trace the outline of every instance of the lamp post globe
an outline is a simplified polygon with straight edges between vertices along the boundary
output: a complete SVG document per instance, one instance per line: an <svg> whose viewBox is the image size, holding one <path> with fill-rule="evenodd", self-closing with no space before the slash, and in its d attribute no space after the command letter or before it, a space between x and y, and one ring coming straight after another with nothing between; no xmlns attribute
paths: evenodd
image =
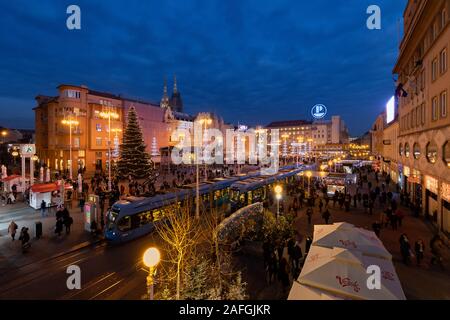
<svg viewBox="0 0 450 320"><path fill-rule="evenodd" d="M143 258L143 262L147 267L152 268L156 266L159 263L160 259L160 253L158 249L153 247L148 249L144 252Z"/></svg>

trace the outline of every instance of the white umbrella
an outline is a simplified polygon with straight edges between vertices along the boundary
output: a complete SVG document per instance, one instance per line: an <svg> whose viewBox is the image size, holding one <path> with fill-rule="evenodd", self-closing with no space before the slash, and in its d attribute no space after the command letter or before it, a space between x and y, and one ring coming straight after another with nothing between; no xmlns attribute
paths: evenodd
<svg viewBox="0 0 450 320"><path fill-rule="evenodd" d="M344 248L361 252L365 255L373 256L391 260L392 256L386 249L381 241L375 234L376 233L361 228L357 228L350 224L346 223L336 223L332 225L314 225L314 233L312 245L313 245L331 248L336 247Z"/></svg>
<svg viewBox="0 0 450 320"><path fill-rule="evenodd" d="M50 182L50 168L47 168L46 171L46 177L45 181L48 182Z"/></svg>
<svg viewBox="0 0 450 320"><path fill-rule="evenodd" d="M41 165L40 170L40 181L43 182L44 182L44 169Z"/></svg>
<svg viewBox="0 0 450 320"><path fill-rule="evenodd" d="M82 185L83 181L82 176L79 172L78 177L78 192L81 193L82 193Z"/></svg>
<svg viewBox="0 0 450 320"><path fill-rule="evenodd" d="M343 299L334 294L309 286L303 285L296 281L294 281L289 295L287 300L343 300Z"/></svg>
<svg viewBox="0 0 450 320"><path fill-rule="evenodd" d="M310 286L324 291L353 299L374 300L404 300L406 299L392 262L388 260L363 256L360 252L339 248L330 249L325 247L311 246L310 250L298 280L300 284ZM377 266L381 269L380 289L369 289L366 282L371 274L367 274L367 267L371 265Z"/></svg>

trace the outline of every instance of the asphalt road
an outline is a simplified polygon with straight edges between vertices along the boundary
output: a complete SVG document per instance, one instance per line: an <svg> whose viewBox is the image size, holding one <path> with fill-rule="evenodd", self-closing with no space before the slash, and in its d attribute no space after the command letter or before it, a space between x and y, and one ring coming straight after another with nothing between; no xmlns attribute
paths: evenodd
<svg viewBox="0 0 450 320"><path fill-rule="evenodd" d="M146 272L142 270L141 259L143 253L149 246L157 245L158 239L157 234L152 234L115 247L103 243L51 259L47 259L26 265L14 270L3 273L0 277L0 299L74 299L78 300L107 299L140 299L145 292L146 280ZM81 289L69 290L66 284L67 278L71 275L66 272L69 265L76 265L80 267L81 273Z"/></svg>

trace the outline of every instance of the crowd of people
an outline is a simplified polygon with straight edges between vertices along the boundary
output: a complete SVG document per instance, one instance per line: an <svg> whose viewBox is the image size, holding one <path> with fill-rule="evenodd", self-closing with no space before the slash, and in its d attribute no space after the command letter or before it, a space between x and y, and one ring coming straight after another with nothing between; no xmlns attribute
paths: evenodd
<svg viewBox="0 0 450 320"><path fill-rule="evenodd" d="M388 173L376 171L369 167L355 169L358 178L354 194L337 191L330 195L324 182L320 179L313 180L309 188L304 188L304 182L298 181L286 187L288 196L279 203L279 215L291 214L298 218L303 219L299 214L303 208L306 218L303 222L308 225L312 225L312 219L315 214L319 214L325 224L331 223L333 210L339 210L347 212L354 211L362 212L373 219L372 229L379 238L383 230L390 229L400 234L399 244L402 261L409 266L414 258L416 266L423 266L427 249L425 240L419 237L411 244L407 234L401 231L403 226L403 219L410 212L414 217L417 213L417 205L409 199L409 193L401 192L399 186L393 184ZM299 242L303 235L298 235L297 239L289 239L285 243L275 242L267 242L263 244L264 264L269 285L276 277L285 287L290 285L289 279L296 279L301 269L302 254ZM442 250L444 250L443 240L437 233L428 243L428 249L431 254L430 264L443 266ZM270 196L264 203L266 208L273 208L275 200ZM305 247L306 254L312 241L308 234Z"/></svg>

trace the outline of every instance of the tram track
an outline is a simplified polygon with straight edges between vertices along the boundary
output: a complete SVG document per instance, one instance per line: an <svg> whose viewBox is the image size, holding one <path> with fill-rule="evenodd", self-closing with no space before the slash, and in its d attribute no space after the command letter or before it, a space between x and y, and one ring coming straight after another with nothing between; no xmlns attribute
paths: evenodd
<svg viewBox="0 0 450 320"><path fill-rule="evenodd" d="M98 246L87 248L83 248L78 251L60 255L24 265L3 274L0 281L0 299L8 299L8 294L26 287L30 283L37 280L41 280L52 277L55 273L63 271L70 265L79 264L89 259L91 259L103 253L107 243L103 243ZM14 271L14 278L7 278Z"/></svg>

